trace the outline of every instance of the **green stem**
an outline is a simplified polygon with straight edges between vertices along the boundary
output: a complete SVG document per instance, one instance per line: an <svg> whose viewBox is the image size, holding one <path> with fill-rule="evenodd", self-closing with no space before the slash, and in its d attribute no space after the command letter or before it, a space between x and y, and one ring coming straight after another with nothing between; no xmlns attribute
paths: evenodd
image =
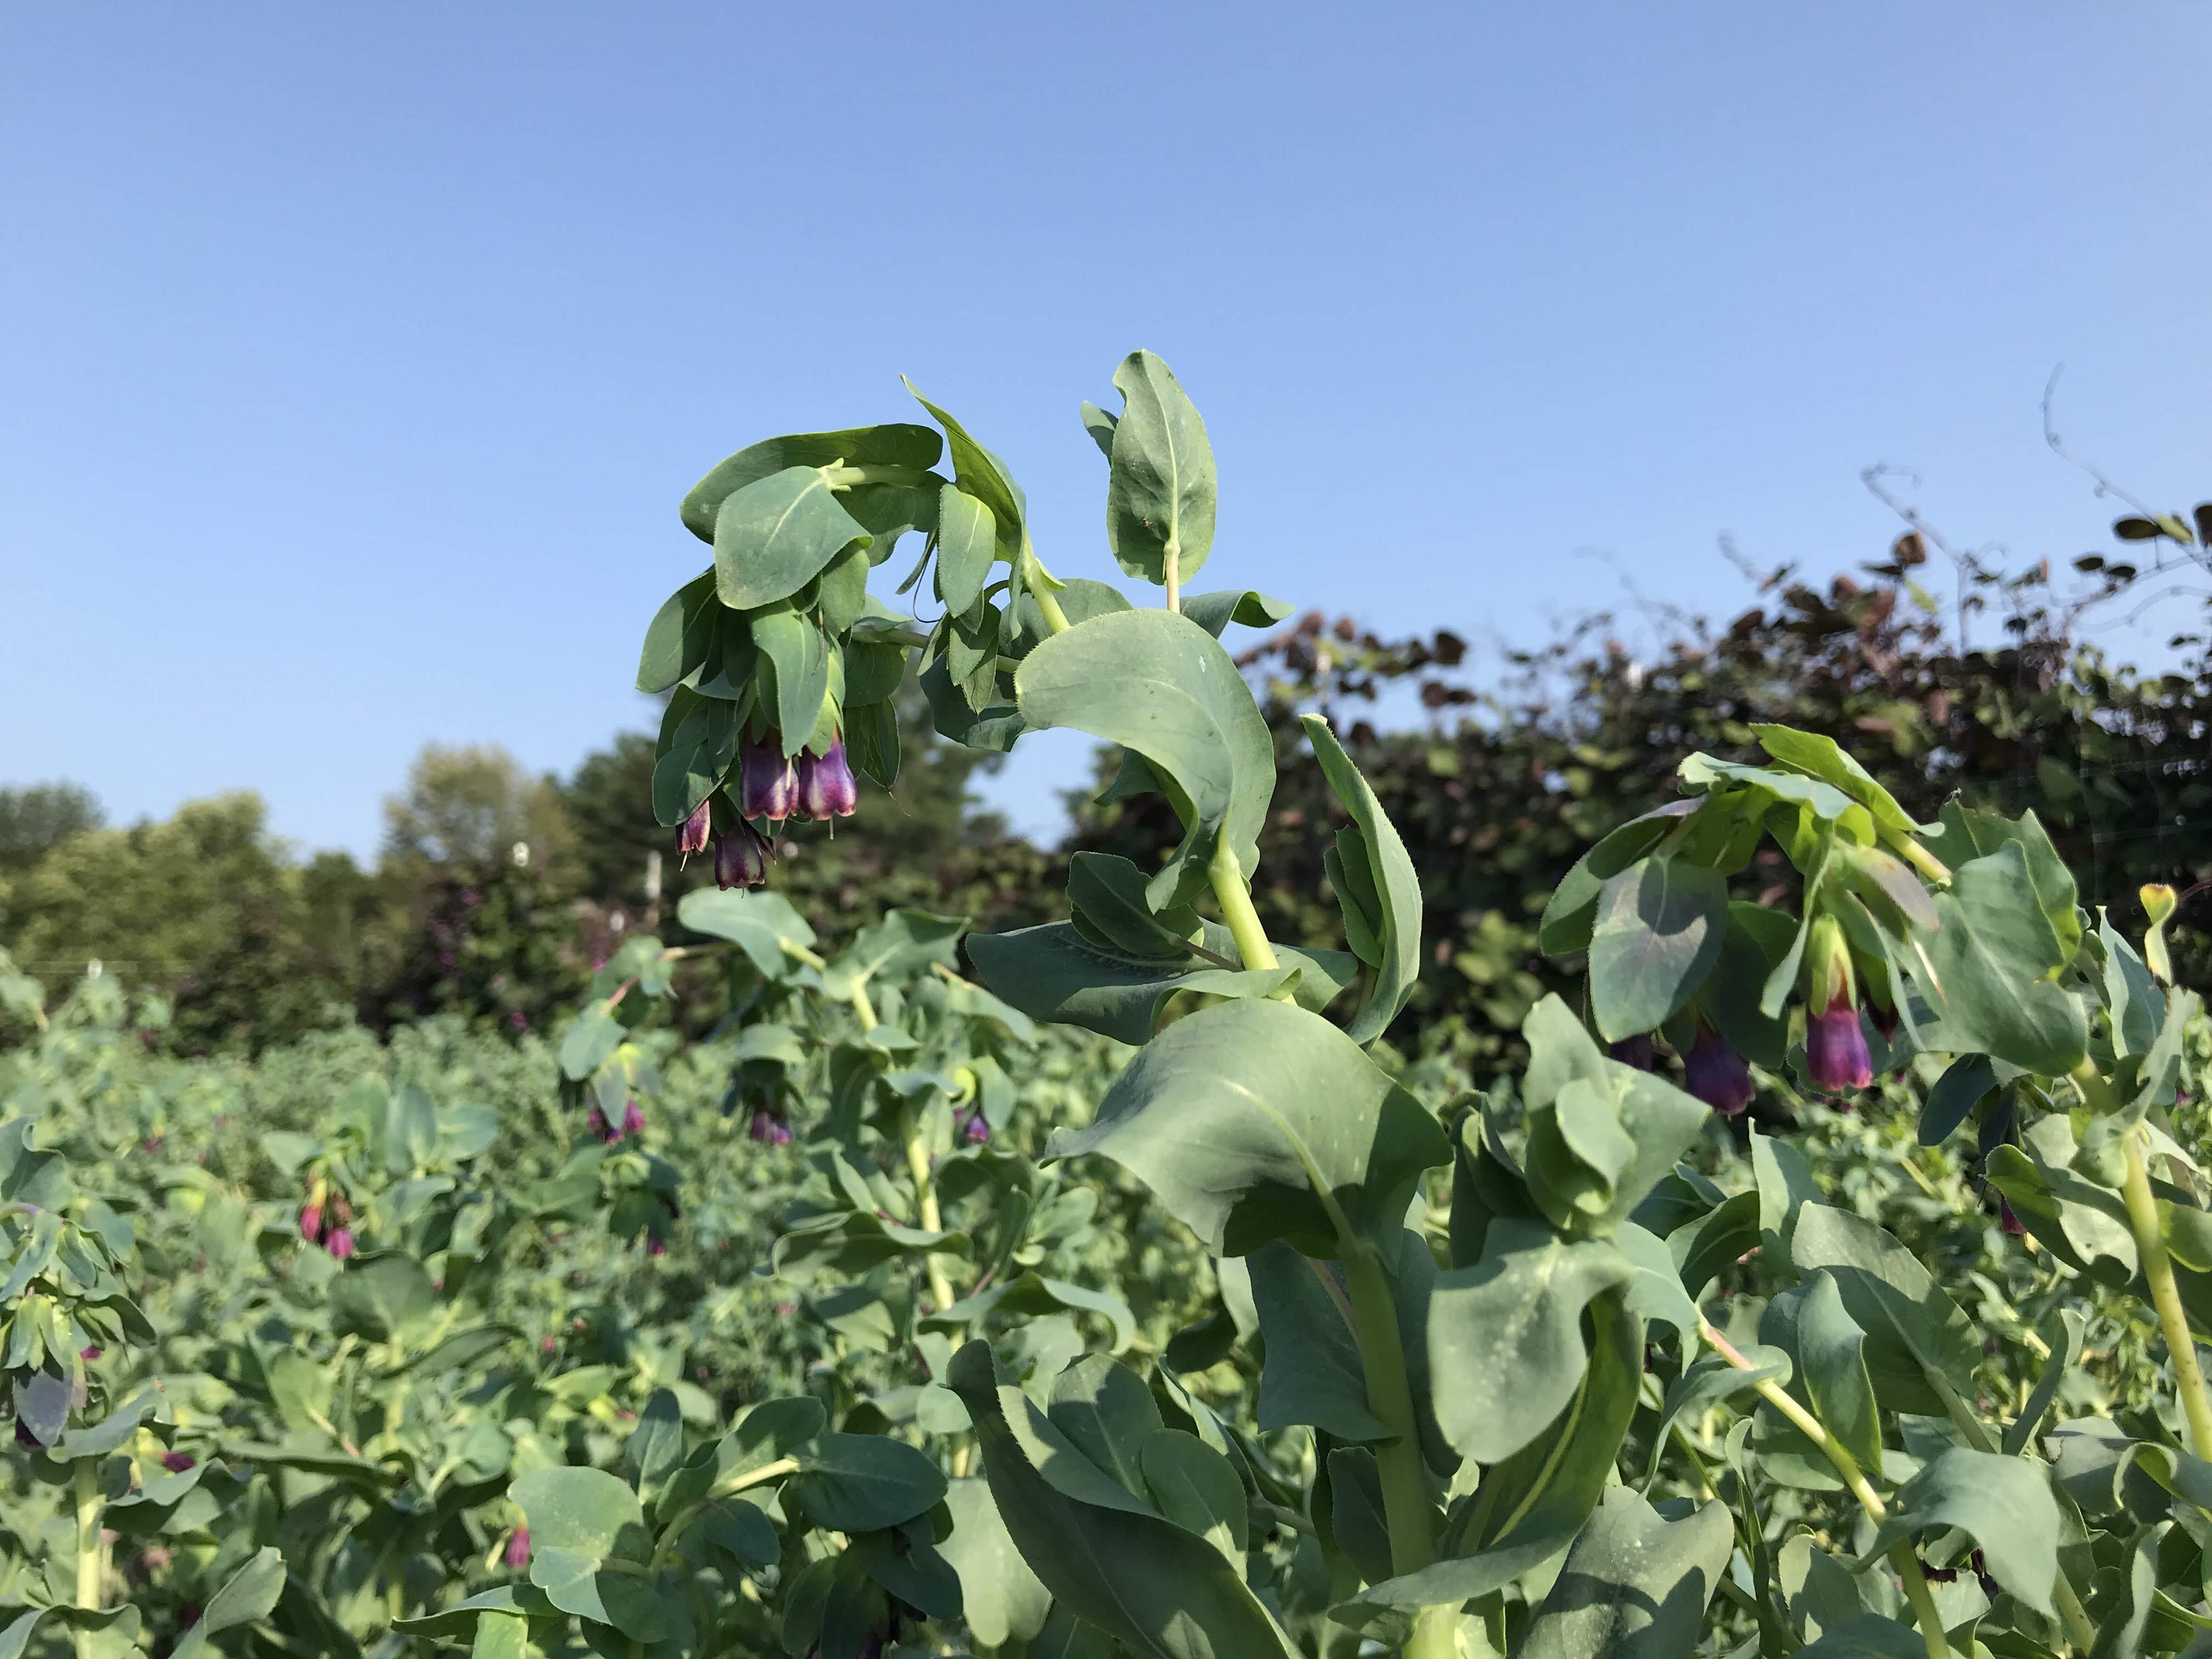
<svg viewBox="0 0 2212 1659"><path fill-rule="evenodd" d="M2168 1350L2180 1402L2189 1425L2195 1451L2199 1457L2212 1456L2212 1407L2166 1247L2143 1152L2144 1130L2138 1125L2127 1131L2123 1139L2124 1169L2123 1194L2143 1273ZM2118 1096L2092 1060L2085 1057L2069 1074L2092 1111L2105 1116L2121 1109Z"/></svg>
<svg viewBox="0 0 2212 1659"><path fill-rule="evenodd" d="M1165 608L1171 612L1181 612L1180 577L1180 537L1171 536L1164 550L1164 571L1165 594Z"/></svg>
<svg viewBox="0 0 2212 1659"><path fill-rule="evenodd" d="M1023 566L1024 586L1034 599L1049 630L1055 635L1066 632L1071 625L1056 598L1056 589L1060 586L1038 558L1024 529L1020 556Z"/></svg>
<svg viewBox="0 0 2212 1659"><path fill-rule="evenodd" d="M755 1486L778 1480L797 1472L800 1466L797 1459L785 1456L722 1482L706 1495L680 1512L670 1524L662 1529L660 1535L669 1552L687 1528L715 1503Z"/></svg>
<svg viewBox="0 0 2212 1659"><path fill-rule="evenodd" d="M879 1022L864 981L856 981L848 994L848 999L858 1018L864 1034L874 1030Z"/></svg>
<svg viewBox="0 0 2212 1659"><path fill-rule="evenodd" d="M1371 1243L1340 1228L1340 1242L1348 1297L1355 1315L1354 1331L1366 1381L1369 1408L1393 1436L1376 1449L1395 1575L1401 1577L1429 1566L1435 1559L1432 1514L1414 1408L1392 1291L1378 1252ZM1406 1652L1408 1659L1451 1659L1456 1650L1455 1607L1448 1603L1419 1609Z"/></svg>
<svg viewBox="0 0 2212 1659"><path fill-rule="evenodd" d="M1249 970L1272 970L1280 966L1251 901L1247 884L1235 853L1225 841L1219 843L1207 869L1211 885L1237 949L1243 969Z"/></svg>
<svg viewBox="0 0 2212 1659"><path fill-rule="evenodd" d="M1753 1389L1822 1451L1869 1518L1878 1525L1887 1519L1887 1507L1852 1456L1814 1415L1768 1377L1753 1383ZM1913 1606L1930 1659L1951 1659L1948 1639L1917 1557L1908 1540L1902 1540L1888 1553ZM1711 1325L1701 1318L1698 1331L1704 1340L1730 1365L1746 1372L1759 1369Z"/></svg>
<svg viewBox="0 0 2212 1659"><path fill-rule="evenodd" d="M2194 1449L2198 1457L2212 1456L2212 1407L2167 1249L2143 1152L2144 1134L2140 1127L2129 1131L2123 1143L2125 1164L2124 1195L2142 1268L2169 1352L2180 1401L2189 1425Z"/></svg>
<svg viewBox="0 0 2212 1659"><path fill-rule="evenodd" d="M100 1607L100 1498L96 1482L97 1459L80 1456L72 1465L76 1540L76 1604L80 1609L96 1610ZM81 1632L78 1644L80 1651L88 1651L86 1644L91 1632Z"/></svg>
<svg viewBox="0 0 2212 1659"><path fill-rule="evenodd" d="M1888 1552L1889 1558L1899 1577L1920 1627L1929 1659L1951 1659L1951 1652L1941 1617L1918 1560L1909 1540L1900 1539Z"/></svg>
<svg viewBox="0 0 2212 1659"><path fill-rule="evenodd" d="M840 493L858 486L872 483L892 483L911 488L933 482L933 475L924 469L887 464L839 465L821 469L832 490Z"/></svg>
<svg viewBox="0 0 2212 1659"><path fill-rule="evenodd" d="M922 1230L933 1233L944 1231L939 1204L934 1192L927 1148L914 1121L913 1112L904 1113L904 1145L909 1173L917 1194L917 1216ZM935 1312L941 1312L951 1305L955 1298L941 1261L935 1253L927 1253L924 1261Z"/></svg>

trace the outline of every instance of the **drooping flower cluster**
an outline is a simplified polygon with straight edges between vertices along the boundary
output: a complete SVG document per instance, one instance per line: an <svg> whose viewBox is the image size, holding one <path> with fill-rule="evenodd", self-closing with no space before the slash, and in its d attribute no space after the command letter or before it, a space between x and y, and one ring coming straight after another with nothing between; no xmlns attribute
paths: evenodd
<svg viewBox="0 0 2212 1659"><path fill-rule="evenodd" d="M854 815L858 805L857 783L842 738L833 738L823 755L805 750L794 758L784 754L780 733L770 727L761 738L743 743L733 789L726 789L724 798L736 808L725 829L714 833L712 799L702 800L678 831L678 852L686 857L713 848L714 879L722 890L763 884L775 854L774 843L757 825L803 818L830 822Z"/></svg>
<svg viewBox="0 0 2212 1659"><path fill-rule="evenodd" d="M748 1129L749 1138L757 1143L777 1146L788 1146L793 1140L793 1133L787 1117L780 1111L763 1107L754 1111Z"/></svg>
<svg viewBox="0 0 2212 1659"><path fill-rule="evenodd" d="M627 1102L619 1124L611 1122L601 1108L594 1103L586 1114L586 1127L596 1138L608 1145L617 1144L627 1136L634 1136L642 1132L646 1121L640 1103L634 1098Z"/></svg>
<svg viewBox="0 0 2212 1659"><path fill-rule="evenodd" d="M356 1253L356 1241L349 1224L352 1215L351 1206L343 1194L334 1189L325 1176L315 1176L309 1183L299 1219L299 1231L305 1242L320 1247L336 1260L345 1261Z"/></svg>
<svg viewBox="0 0 2212 1659"><path fill-rule="evenodd" d="M1859 1011L1856 978L1843 929L1833 915L1824 911L1814 920L1805 957L1807 1075L1814 1087L1833 1095L1865 1088L1872 1083L1873 1067Z"/></svg>

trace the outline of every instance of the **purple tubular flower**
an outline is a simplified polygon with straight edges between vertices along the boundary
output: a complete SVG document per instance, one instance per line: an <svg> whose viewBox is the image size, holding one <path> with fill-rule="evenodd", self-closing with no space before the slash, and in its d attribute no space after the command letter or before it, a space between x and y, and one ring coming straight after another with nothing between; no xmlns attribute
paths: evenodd
<svg viewBox="0 0 2212 1659"><path fill-rule="evenodd" d="M1835 1094L1868 1087L1873 1082L1871 1060L1857 1007L1847 993L1839 993L1824 1012L1808 1013L1806 1038L1807 1068L1814 1088Z"/></svg>
<svg viewBox="0 0 2212 1659"><path fill-rule="evenodd" d="M665 1242L658 1238L648 1237L646 1249L647 1256L658 1257L665 1255L667 1247Z"/></svg>
<svg viewBox="0 0 2212 1659"><path fill-rule="evenodd" d="M1652 1039L1649 1033L1640 1033L1612 1043L1609 1047L1610 1057L1616 1061L1648 1072L1653 1069L1656 1055Z"/></svg>
<svg viewBox="0 0 2212 1659"><path fill-rule="evenodd" d="M1683 1060L1688 1091L1722 1115L1734 1116L1746 1110L1757 1092L1746 1059L1733 1049L1717 1030L1699 1019L1693 1043Z"/></svg>
<svg viewBox="0 0 2212 1659"><path fill-rule="evenodd" d="M191 1455L172 1450L163 1454L161 1460L163 1468L169 1473L183 1473L194 1467L196 1461Z"/></svg>
<svg viewBox="0 0 2212 1659"><path fill-rule="evenodd" d="M757 1143L766 1144L771 1139L775 1121L771 1114L763 1108L753 1114L748 1130L749 1138Z"/></svg>
<svg viewBox="0 0 2212 1659"><path fill-rule="evenodd" d="M991 1137L991 1128L980 1109L967 1120L963 1131L964 1137L969 1143L979 1145L988 1143Z"/></svg>
<svg viewBox="0 0 2212 1659"><path fill-rule="evenodd" d="M531 1551L531 1535L526 1526L518 1527L511 1533L505 1547L503 1558L506 1565L512 1570L519 1571L527 1566Z"/></svg>
<svg viewBox="0 0 2212 1659"><path fill-rule="evenodd" d="M857 787L842 738L833 739L826 754L818 757L807 753L799 757L798 773L798 799L800 808L810 817L818 819L853 816L857 809Z"/></svg>
<svg viewBox="0 0 2212 1659"><path fill-rule="evenodd" d="M103 1351L98 1345L91 1345L81 1350L80 1358L88 1363L97 1362L102 1356Z"/></svg>
<svg viewBox="0 0 2212 1659"><path fill-rule="evenodd" d="M741 819L733 828L724 833L715 845L714 873L718 888L725 889L757 886L765 882L770 848L766 839L746 821Z"/></svg>
<svg viewBox="0 0 2212 1659"><path fill-rule="evenodd" d="M646 1123L640 1103L633 1099L627 1103L622 1125L622 1132L628 1136L641 1133Z"/></svg>
<svg viewBox="0 0 2212 1659"><path fill-rule="evenodd" d="M679 854L685 858L705 851L710 837L711 818L708 801L702 799L681 828L678 838Z"/></svg>
<svg viewBox="0 0 2212 1659"><path fill-rule="evenodd" d="M2001 1231L2006 1235L2017 1237L2026 1236L2027 1230L2007 1200L2000 1197L1999 1215Z"/></svg>
<svg viewBox="0 0 2212 1659"><path fill-rule="evenodd" d="M790 1145L793 1138L792 1130L787 1121L780 1118L773 1121L769 1139L769 1144L781 1146Z"/></svg>
<svg viewBox="0 0 2212 1659"><path fill-rule="evenodd" d="M790 816L799 807L800 794L799 778L791 761L781 753L781 739L772 732L769 743L745 743L742 750L738 797L740 813L746 817L780 821Z"/></svg>
<svg viewBox="0 0 2212 1659"><path fill-rule="evenodd" d="M349 1229L341 1226L331 1231L325 1240L324 1247L333 1258L342 1261L349 1258L356 1253L356 1242Z"/></svg>
<svg viewBox="0 0 2212 1659"><path fill-rule="evenodd" d="M605 1144L614 1144L623 1138L623 1131L621 1127L610 1123L600 1107L595 1104L587 1111L586 1124L588 1131Z"/></svg>

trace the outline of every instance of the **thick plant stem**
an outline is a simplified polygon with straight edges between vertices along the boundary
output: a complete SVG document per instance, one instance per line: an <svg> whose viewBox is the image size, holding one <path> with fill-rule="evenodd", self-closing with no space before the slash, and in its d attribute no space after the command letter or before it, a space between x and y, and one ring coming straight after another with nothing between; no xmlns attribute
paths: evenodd
<svg viewBox="0 0 2212 1659"><path fill-rule="evenodd" d="M2212 1456L2212 1407L2168 1254L2143 1152L2144 1132L2139 1125L2127 1132L2122 1139L2124 1164L2123 1194L2142 1269L2168 1350L2180 1401L2198 1457ZM2085 1057L2069 1074L2090 1109L2102 1116L2120 1110L2119 1098L2092 1060Z"/></svg>
<svg viewBox="0 0 2212 1659"><path fill-rule="evenodd" d="M1058 585L1036 554L1024 530L1020 557L1023 562L1024 586L1036 601L1048 629L1055 635L1067 631L1071 625L1058 601L1054 590Z"/></svg>
<svg viewBox="0 0 2212 1659"><path fill-rule="evenodd" d="M1753 1389L1822 1451L1869 1518L1878 1525L1887 1518L1887 1507L1852 1455L1816 1417L1769 1377L1753 1383ZM1930 1659L1952 1659L1948 1639L1918 1561L1908 1540L1900 1540L1889 1553L1912 1606ZM1759 1369L1711 1325L1701 1318L1698 1331L1703 1340L1731 1366L1746 1372Z"/></svg>
<svg viewBox="0 0 2212 1659"><path fill-rule="evenodd" d="M1211 886L1237 946L1243 969L1270 971L1279 965L1252 903L1240 864L1226 842L1218 844L1208 867Z"/></svg>
<svg viewBox="0 0 2212 1659"><path fill-rule="evenodd" d="M677 1518L662 1529L667 1559L672 1559L674 1549L684 1530L717 1502L751 1487L781 1479L799 1470L799 1460L787 1455L718 1483L706 1495L679 1513ZM634 1567L630 1570L641 1572L650 1571L647 1568ZM602 1564L604 1567L616 1565L611 1561Z"/></svg>
<svg viewBox="0 0 2212 1659"><path fill-rule="evenodd" d="M1171 612L1181 612L1180 558L1179 539L1171 537L1164 551L1164 569L1165 596L1165 608Z"/></svg>
<svg viewBox="0 0 2212 1659"><path fill-rule="evenodd" d="M1435 1559L1431 1514L1418 1428L1393 1296L1378 1253L1370 1243L1339 1230L1348 1297L1355 1316L1354 1332L1366 1381L1369 1408L1394 1437L1376 1449L1395 1574L1401 1577L1430 1565ZM1406 1651L1408 1659L1451 1659L1456 1649L1454 1607L1443 1604L1419 1610Z"/></svg>
<svg viewBox="0 0 2212 1659"><path fill-rule="evenodd" d="M2166 1247L2142 1149L2143 1133L2136 1128L2124 1137L2124 1198L2141 1262L2168 1350L2181 1404L2190 1428L2195 1452L2200 1457L2212 1456L2212 1407Z"/></svg>
<svg viewBox="0 0 2212 1659"><path fill-rule="evenodd" d="M100 1516L102 1504L96 1483L97 1459L80 1456L72 1465L76 1526L76 1604L80 1609L96 1610L100 1606L101 1561ZM86 1659L92 1654L94 1632L81 1630L76 1636L76 1650Z"/></svg>
<svg viewBox="0 0 2212 1659"><path fill-rule="evenodd" d="M916 1190L918 1218L923 1230L933 1233L944 1231L940 1208L933 1188L929 1156L925 1144L909 1113L906 1125L905 1149L909 1171ZM929 1286L936 1311L942 1312L956 1300L939 1256L932 1252L924 1256Z"/></svg>
<svg viewBox="0 0 2212 1659"><path fill-rule="evenodd" d="M1921 1631L1929 1659L1952 1659L1948 1641L1929 1588L1909 1540L1899 1540L1887 1553L1898 1574Z"/></svg>

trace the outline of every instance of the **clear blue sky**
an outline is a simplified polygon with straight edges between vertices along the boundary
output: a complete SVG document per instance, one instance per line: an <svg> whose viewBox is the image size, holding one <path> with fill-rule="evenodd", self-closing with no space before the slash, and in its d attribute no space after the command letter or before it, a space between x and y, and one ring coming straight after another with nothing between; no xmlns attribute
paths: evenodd
<svg viewBox="0 0 2212 1659"><path fill-rule="evenodd" d="M1167 356L1209 419L1224 491L1209 585L1248 584L1390 627L1538 639L1558 617L1620 598L1614 560L1651 593L1731 612L1744 597L1715 539L1825 573L1877 554L1895 527L1856 481L1869 462L1911 465L1939 523L2030 560L2094 545L2110 512L2041 447L2037 399L2063 360L2062 428L2162 505L2211 495L2212 190L2203 113L2212 12L2185 4L611 6L531 4L13 5L0 22L0 782L76 777L124 819L229 786L261 790L279 831L305 844L374 849L380 801L422 741L501 741L532 766L559 769L649 712L628 688L639 633L663 595L705 562L674 514L681 492L721 454L769 433L908 417L902 370L1010 459L1060 573L1102 574L1103 465L1074 415L1136 344ZM1017 760L996 791L1040 828L1079 753L1067 744Z"/></svg>

